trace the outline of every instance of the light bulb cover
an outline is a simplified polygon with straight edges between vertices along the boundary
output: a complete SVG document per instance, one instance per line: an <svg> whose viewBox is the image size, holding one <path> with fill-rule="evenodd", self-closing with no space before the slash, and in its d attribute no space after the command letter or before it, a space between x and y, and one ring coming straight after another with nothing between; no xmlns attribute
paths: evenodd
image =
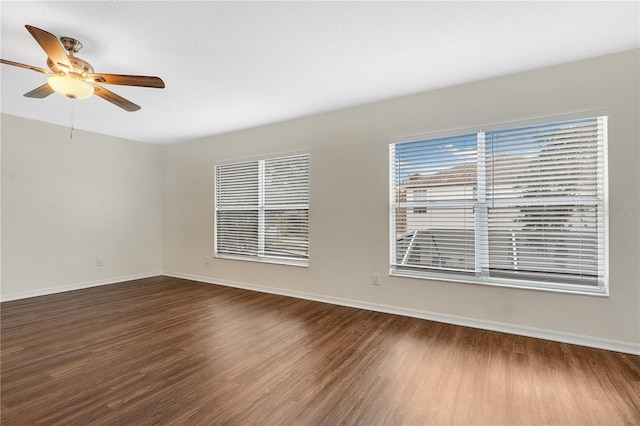
<svg viewBox="0 0 640 426"><path fill-rule="evenodd" d="M55 92L72 99L82 99L90 97L94 92L93 86L79 79L68 76L52 76L47 79L48 84Z"/></svg>

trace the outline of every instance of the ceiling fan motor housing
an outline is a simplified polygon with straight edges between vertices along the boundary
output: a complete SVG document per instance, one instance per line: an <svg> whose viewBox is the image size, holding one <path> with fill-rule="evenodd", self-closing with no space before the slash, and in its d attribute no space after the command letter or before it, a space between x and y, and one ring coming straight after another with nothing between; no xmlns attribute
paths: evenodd
<svg viewBox="0 0 640 426"><path fill-rule="evenodd" d="M78 57L74 56L69 56L69 60L73 66L73 70L67 70L65 66L55 63L49 59L47 59L47 64L50 69L56 74L75 74L79 77L82 78L87 75L95 72L91 64L84 60Z"/></svg>
<svg viewBox="0 0 640 426"><path fill-rule="evenodd" d="M60 37L60 41L61 41L64 48L66 50L70 52L77 53L83 46L81 42L73 38L69 37Z"/></svg>

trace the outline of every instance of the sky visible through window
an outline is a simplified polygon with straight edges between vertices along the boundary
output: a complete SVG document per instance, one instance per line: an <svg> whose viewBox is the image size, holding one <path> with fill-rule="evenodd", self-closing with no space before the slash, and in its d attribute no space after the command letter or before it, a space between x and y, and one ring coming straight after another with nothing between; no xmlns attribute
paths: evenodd
<svg viewBox="0 0 640 426"><path fill-rule="evenodd" d="M432 139L397 144L395 148L396 160L396 182L402 182L414 175L429 175L463 164L477 162L477 134L469 134L460 136ZM431 154L437 152L436 156Z"/></svg>
<svg viewBox="0 0 640 426"><path fill-rule="evenodd" d="M395 149L396 173L395 178L397 182L403 182L415 175L428 176L454 167L463 164L478 162L478 139L482 132L465 135L428 139L396 144ZM516 155L533 158L539 155L549 143L553 143L557 136L553 133L587 125L593 119L579 119L562 122L563 126L557 127L557 123L551 123L553 128L550 132L549 125L540 125L526 126L505 130L489 131L484 133L486 140L486 158L497 157L501 155ZM517 147L513 147L506 143L510 139L517 139L517 144L528 147L526 151L518 152ZM494 143L494 139L502 139L499 143Z"/></svg>

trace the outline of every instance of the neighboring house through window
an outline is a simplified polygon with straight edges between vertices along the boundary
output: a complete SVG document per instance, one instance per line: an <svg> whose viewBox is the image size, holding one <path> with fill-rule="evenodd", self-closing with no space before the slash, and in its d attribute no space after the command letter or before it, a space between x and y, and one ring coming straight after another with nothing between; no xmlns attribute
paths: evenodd
<svg viewBox="0 0 640 426"><path fill-rule="evenodd" d="M407 188L407 190L412 196L413 201L417 205L421 204L427 201L427 190L422 187L416 187L412 188ZM427 213L427 208L424 206L417 206L413 208L413 214L420 214Z"/></svg>

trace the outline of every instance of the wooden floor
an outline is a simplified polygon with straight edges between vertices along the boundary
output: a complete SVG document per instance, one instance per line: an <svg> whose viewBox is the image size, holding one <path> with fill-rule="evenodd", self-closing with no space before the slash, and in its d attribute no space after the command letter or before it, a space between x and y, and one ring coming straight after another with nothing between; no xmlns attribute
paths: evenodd
<svg viewBox="0 0 640 426"><path fill-rule="evenodd" d="M161 424L199 425L220 424L364 424L416 425L421 424L565 424L584 425L640 424L640 357L606 351L253 292L164 277L154 278L1 304L1 425L64 424L113 424L130 425Z"/></svg>

